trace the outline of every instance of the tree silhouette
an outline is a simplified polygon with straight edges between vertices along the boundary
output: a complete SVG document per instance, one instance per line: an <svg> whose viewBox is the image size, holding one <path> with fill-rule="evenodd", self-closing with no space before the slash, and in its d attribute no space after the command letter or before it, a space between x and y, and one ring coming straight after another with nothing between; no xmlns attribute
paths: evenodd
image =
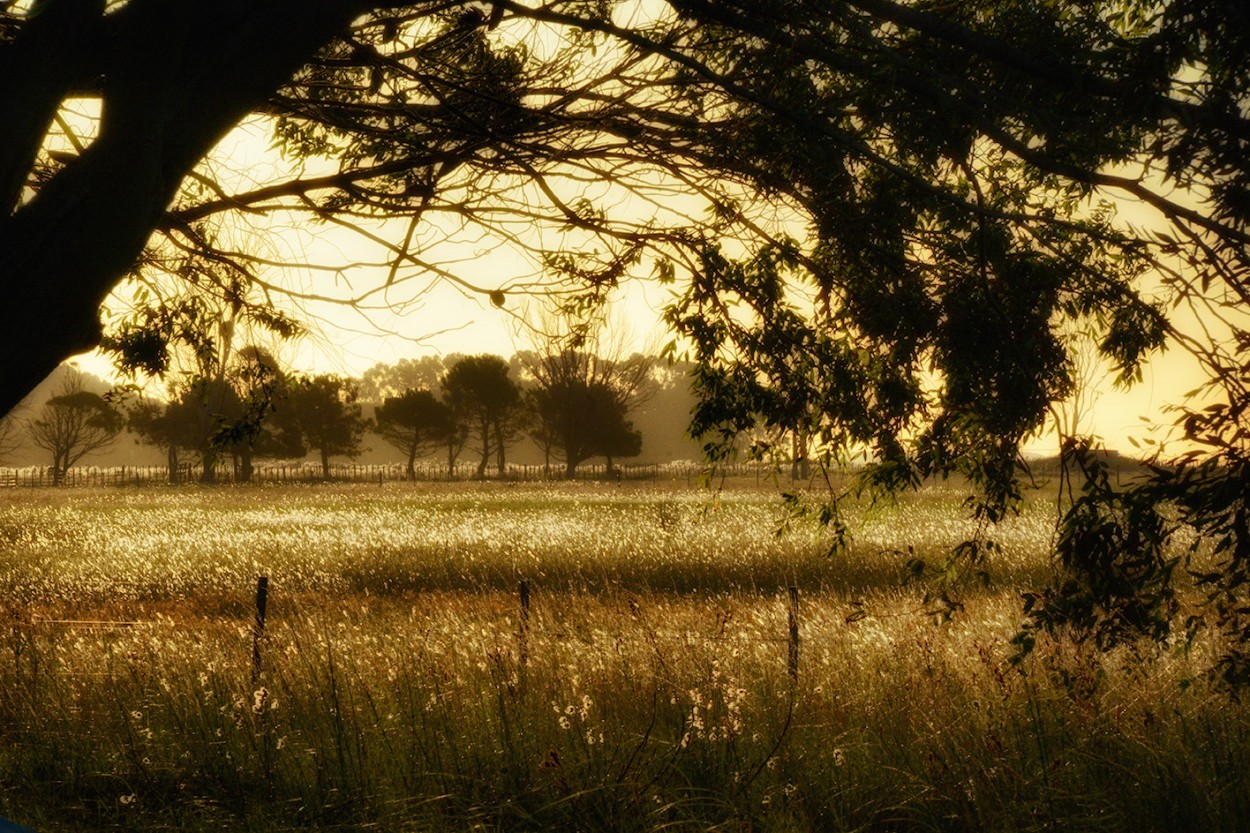
<svg viewBox="0 0 1250 833"><path fill-rule="evenodd" d="M14 414L8 414L0 418L0 461L4 460L20 446L18 417Z"/></svg>
<svg viewBox="0 0 1250 833"><path fill-rule="evenodd" d="M226 0L209 7L145 0L107 9L105 0L68 0L0 10L0 61L6 81L0 97L0 248L4 255L6 302L0 327L4 355L14 356L20 344L25 360L5 365L0 409L5 411L69 354L94 347L99 337L98 308L116 281L133 265L185 176L229 129L260 104L322 45L372 5L344 0L281 0L259 4L243 0ZM80 144L64 162L49 160L41 144L67 96L97 95L104 104L96 138ZM74 229L72 245L63 242L63 229ZM22 193L33 186L38 192L28 198Z"/></svg>
<svg viewBox="0 0 1250 833"><path fill-rule="evenodd" d="M6 303L0 307L0 410L6 410L66 356L98 342L98 305L145 249L178 246L251 268L265 260L214 241L200 227L208 218L276 216L352 229L379 248L384 276L341 300L408 305L422 293L399 299L406 277L437 276L504 307L516 291L550 289L592 307L623 280L650 269L679 295L669 321L690 342L702 404L694 418L714 457L758 425L809 440L830 465L861 451L872 461L863 485L871 491L911 487L927 476L964 475L978 488L977 518L988 523L1009 514L1020 498L1020 446L1071 388L1071 367L1059 327L1092 316L1106 363L1127 382L1164 345L1192 352L1205 374L1192 409L1182 402L1177 429L1197 453L1141 501L1195 497L1187 525L1212 532L1227 558L1210 584L1214 600L1247 598L1240 565L1248 536L1215 534L1241 504L1236 479L1250 464L1244 427L1250 225L1250 27L1240 4L1187 2L907 3L896 0L672 0L665 13L617 26L613 2L527 5L500 1L489 16L476 5L290 0L201 4L64 0L0 8L0 236ZM263 110L287 157L334 159L334 169L257 184L193 167L234 123ZM534 262L501 286L481 286L457 266L470 261L453 243L514 246ZM56 120L63 101L94 94L104 104L92 137ZM1076 547L1068 565L1102 611L1114 600L1092 591L1107 565ZM1109 200L1126 198L1153 212L1153 224L1117 222ZM511 23L525 24L552 49L528 49L499 34ZM1219 624L1250 646L1250 622L1217 612ZM1078 518L1121 517L1113 493L1086 495L1106 508ZM1154 519L1122 540L1163 534ZM527 275L542 268L553 281L537 287ZM310 264L338 275L347 264Z"/></svg>
<svg viewBox="0 0 1250 833"><path fill-rule="evenodd" d="M437 390L448 365L452 364L460 357L452 355L446 358L435 356L427 356L414 359L403 359L393 364L380 363L365 371L360 382L360 397L362 401L380 403L388 398L402 396L410 391Z"/></svg>
<svg viewBox="0 0 1250 833"><path fill-rule="evenodd" d="M415 462L417 457L446 442L449 433L454 430L451 409L439 400L428 390L409 390L399 396L387 397L375 412L373 429L385 440L406 455L406 476L410 479L416 479Z"/></svg>
<svg viewBox="0 0 1250 833"><path fill-rule="evenodd" d="M220 430L217 438L236 459L235 479L239 482L250 482L253 475L253 465L255 457L288 458L301 457L307 452L293 408L282 408L282 402L289 394L292 382L273 355L259 347L251 346L239 352L231 369L230 382L240 398L243 416Z"/></svg>
<svg viewBox="0 0 1250 833"><path fill-rule="evenodd" d="M441 192L510 175L532 182L528 211L608 239L614 226L595 206L561 201L556 158L579 177L629 184L628 162L668 171L724 210L733 205L730 191L714 188L723 175L753 181L817 209L829 160L809 168L801 156L786 157L784 132L798 128L842 160L928 182L957 208L975 197L935 181L933 160L957 164L960 147L1002 153L1006 167L976 170L983 182L1025 173L1136 196L1174 220L1231 245L1242 245L1245 119L1228 103L1244 92L1244 41L1235 16L1176 3L1154 17L1146 4L1129 3L1117 17L1074 3L1044 8L994 3L975 15L960 8L918 9L888 0L824 3L675 2L676 14L627 29L592 11L500 5L506 19L521 18L567 38L568 48L547 58L492 42L492 22L473 5L285 0L261 5L235 0L207 9L143 0L106 14L103 0L68 0L36 18L7 6L0 21L7 85L0 107L5 214L0 243L13 274L44 276L12 293L14 341L57 354L6 374L5 390L28 387L66 353L91 345L98 302L133 261L154 228L197 246L194 223L233 210L322 212L369 206L419 224L424 212L439 209ZM343 169L329 176L300 176L240 193L197 171L199 186L173 200L182 179L219 137L249 111L278 114L278 137L291 153L342 151ZM1211 210L1189 209L1146 180L1104 173L1100 166L1137 154L1157 159L1175 180L1211 187ZM630 220L621 245L572 270L609 283L647 246L698 238ZM95 142L76 135L54 117L70 93L97 95L106 106ZM395 245L395 270L422 264L405 231ZM78 229L78 246L46 246L48 235L67 227ZM53 158L40 146L49 124L67 147ZM1200 66L1210 83L1193 84L1181 67ZM24 321L65 320L47 334ZM526 97L531 89L562 89L563 96Z"/></svg>
<svg viewBox="0 0 1250 833"><path fill-rule="evenodd" d="M641 452L641 435L628 419L629 414L645 397L652 387L649 383L651 360L638 355L625 359L609 359L581 350L569 348L546 354L533 352L523 356L523 361L534 380L530 394L541 434L549 440L565 463L565 477L573 478L580 463L596 456L606 456L610 469L613 458L635 456Z"/></svg>
<svg viewBox="0 0 1250 833"><path fill-rule="evenodd" d="M198 426L195 422L185 417L185 410L181 402L168 403L144 398L130 404L127 413L127 424L130 430L137 435L140 441L161 449L166 454L167 480L171 485L180 482L183 453L196 448L202 439L199 435Z"/></svg>
<svg viewBox="0 0 1250 833"><path fill-rule="evenodd" d="M454 419L466 435L475 436L480 457L476 477L484 477L492 455L496 458L497 472L501 477L505 472L505 448L515 433L515 418L520 414L521 397L519 388L510 377L508 364L500 357L488 354L463 357L449 368L442 381L445 401L450 408Z"/></svg>
<svg viewBox="0 0 1250 833"><path fill-rule="evenodd" d="M126 310L115 313L100 344L122 374L138 380L163 383L169 403L162 411L149 402L140 403L131 415L140 437L166 450L171 479L176 477L178 449L195 451L200 457L202 482L215 482L222 455L233 457L235 481L251 481L254 456L302 456L305 452L294 426L272 417L275 400L283 395L287 379L274 353L256 345L262 341L276 343L302 333L302 327L288 316L257 301L252 276L236 268L199 257L182 255L168 258L149 257L131 279L136 287Z"/></svg>
<svg viewBox="0 0 1250 833"><path fill-rule="evenodd" d="M298 426L305 444L319 454L324 480L330 477L330 458L336 456L355 457L359 452L365 426L357 403L357 388L352 380L324 373L315 377L295 380L290 385L284 401L278 409L291 409L291 417Z"/></svg>
<svg viewBox="0 0 1250 833"><path fill-rule="evenodd" d="M71 372L64 379L52 397L48 399L37 416L27 421L27 432L33 444L52 453L52 472L55 485L62 485L67 470L87 455L106 448L113 443L125 425L122 416L98 394L86 390L81 373Z"/></svg>

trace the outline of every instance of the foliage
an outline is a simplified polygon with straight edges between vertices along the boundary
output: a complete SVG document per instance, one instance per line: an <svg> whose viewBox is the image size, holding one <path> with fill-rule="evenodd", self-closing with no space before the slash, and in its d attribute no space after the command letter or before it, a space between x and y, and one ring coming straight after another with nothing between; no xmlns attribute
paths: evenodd
<svg viewBox="0 0 1250 833"><path fill-rule="evenodd" d="M255 343L268 339L280 341L298 336L304 329L290 317L257 300L255 279L246 271L201 257L158 258L153 254L133 276L134 289L129 308L115 313L100 345L122 375L146 382L163 381L167 400L163 413L153 403L141 403L133 413L132 425L143 439L166 450L171 483L178 479L180 449L194 451L200 456L203 482L215 481L218 461L223 452L234 456L240 483L250 481L255 456L300 457L306 452L290 419L274 419L274 402L284 395L287 380L276 357Z"/></svg>
<svg viewBox="0 0 1250 833"><path fill-rule="evenodd" d="M678 3L691 17L708 16L723 27L697 47L705 62L682 76L690 97L729 115L704 134L711 155L744 174L757 190L788 195L805 213L808 238L772 241L731 257L721 245L708 244L668 320L693 343L700 402L694 422L714 459L730 454L738 437L763 424L771 433L808 437L826 472L859 458L868 464L850 490L884 494L915 487L927 478L957 476L975 487L969 504L984 526L937 567L981 570L994 545L991 525L1018 509L1026 466L1017 453L1022 442L1044 429L1050 407L1071 395L1074 365L1062 338L1067 321L1092 321L1102 358L1125 385L1139 379L1144 360L1167 345L1192 351L1208 378L1201 394L1222 404L1213 412L1179 411L1180 435L1203 448L1173 465L1161 459L1145 482L1123 491L1093 470L1061 527L1059 560L1071 572L1047 592L1031 598L1034 620L1110 647L1131 633L1164 639L1175 614L1176 560L1168 545L1184 529L1198 534L1197 550L1234 551L1238 465L1227 455L1235 414L1243 409L1244 276L1247 215L1238 197L1249 175L1231 149L1245 138L1246 73L1229 72L1227 60L1246 46L1222 13L1199 12L1192 4L1075 4L969 4L923 8L889 2L781 5ZM1202 576L1214 582L1210 608L1194 615L1250 640L1250 626L1230 614L1248 598L1232 556ZM1142 233L1120 223L1100 197L1119 191L1158 210L1173 230ZM1152 180L1109 173L1130 162L1165 167L1165 180L1210 194L1198 211L1167 198ZM837 492L811 513L840 532ZM1162 301L1140 292L1148 272L1163 283ZM1218 432L1197 430L1214 415L1226 423ZM1173 309L1193 308L1197 327Z"/></svg>
<svg viewBox="0 0 1250 833"><path fill-rule="evenodd" d="M7 82L0 97L0 247L12 278L0 328L0 353L31 358L7 368L0 389L8 406L67 354L94 345L97 305L156 232L208 257L252 267L268 260L204 238L195 224L214 215L266 215L350 229L380 248L384 277L342 299L368 312L376 291L399 308L417 302L423 288L400 298L406 276L438 276L501 307L520 289L553 290L572 311L595 307L618 283L650 267L679 293L670 321L692 343L704 405L695 418L714 458L759 425L803 442L826 472L857 456L871 462L858 486L879 493L915 486L927 477L957 475L971 481L982 537L1020 504L1020 441L1043 428L1048 407L1069 394L1073 373L1061 333L1070 320L1093 320L1102 356L1126 384L1163 345L1192 352L1206 377L1203 403L1227 409L1218 431L1201 430L1202 411L1179 414L1180 433L1200 450L1158 488L1185 483L1202 492L1190 521L1198 530L1219 530L1237 506L1211 503L1237 491L1205 486L1236 474L1223 444L1244 413L1250 171L1247 161L1250 29L1238 4L1179 1L906 3L893 0L680 0L625 18L618 3L434 4L223 0L209 8L133 0L114 9L103 2L58 2L36 16L8 4L0 10L0 57ZM233 123L260 110L274 117L276 144L292 159L334 160L323 176L298 163L280 182L238 186L208 165L181 181ZM475 253L506 243L535 261L501 286L482 286L457 271L467 242ZM96 140L86 143L58 113L67 96L96 87L105 102ZM1073 508L1092 536L1136 500L1099 491L1107 506ZM1155 212L1156 224L1136 228L1113 217L1110 199L1131 200ZM977 541L959 551L975 563L993 542ZM817 515L835 521L842 496L831 495ZM1230 576L1231 610L1246 603L1239 581ZM1149 535L1124 535L1151 562ZM555 281L536 287L528 274L542 268ZM152 78L169 79L161 95L146 95ZM480 428L484 464L492 439ZM68 227L75 245L56 245Z"/></svg>
<svg viewBox="0 0 1250 833"><path fill-rule="evenodd" d="M274 308L258 295L255 276L235 265L189 255L163 256L151 251L129 276L132 291L127 309L112 313L113 319L101 338L100 349L112 359L119 372L130 377L165 378L173 373L193 377L216 377L232 361L237 339L255 341L263 337L290 339L302 334L305 328L290 316ZM197 230L197 236L206 236L205 230Z"/></svg>
<svg viewBox="0 0 1250 833"><path fill-rule="evenodd" d="M319 453L324 477L329 479L329 459L334 456L354 457L359 453L365 426L357 400L358 396L356 382L330 373L308 378L300 378L291 382L283 401L276 406L277 412L287 411L307 447Z"/></svg>
<svg viewBox="0 0 1250 833"><path fill-rule="evenodd" d="M594 456L629 457L642 453L642 436L628 419L629 414L647 394L651 361L637 355L627 359L610 359L582 350L567 348L557 352L534 355L524 362L534 381L529 393L541 434L558 450L565 463L565 475L572 479L579 464Z"/></svg>
<svg viewBox="0 0 1250 833"><path fill-rule="evenodd" d="M453 418L464 435L476 437L480 454L477 476L483 478L493 452L496 458L498 472L501 476L505 470L505 447L515 432L516 421L521 415L521 396L519 387L510 377L508 364L500 357L490 354L462 357L449 367L441 382L445 402L451 410Z"/></svg>
<svg viewBox="0 0 1250 833"><path fill-rule="evenodd" d="M1180 639L1190 645L1207 626L1218 632L1225 650L1211 669L1234 694L1250 684L1250 625L1244 600L1250 591L1250 507L1246 507L1250 470L1243 452L1230 448L1216 459L1196 456L1172 468L1155 467L1149 476L1123 488L1112 488L1107 467L1087 446L1075 445L1068 449L1080 474L1082 493L1063 518L1057 550L1066 572L1062 580L1038 595L1026 595L1029 624L1015 639L1022 648L1029 649L1038 633L1073 629L1079 639L1089 639L1105 650L1145 637L1161 643L1170 639L1180 610L1191 611L1182 623ZM1181 572L1203 596L1200 603L1181 606L1176 573Z"/></svg>
<svg viewBox="0 0 1250 833"><path fill-rule="evenodd" d="M428 356L412 359L402 359L393 364L378 363L363 373L360 382L360 399L365 402L380 403L391 397L400 397L412 390L437 390L448 365L456 362L457 356L453 355L448 357Z"/></svg>
<svg viewBox="0 0 1250 833"><path fill-rule="evenodd" d="M414 463L417 457L427 452L432 448L447 442L448 435L455 431L450 407L439 401L429 390L408 390L399 396L387 397L375 411L373 429L387 442L405 454L408 479L415 479Z"/></svg>

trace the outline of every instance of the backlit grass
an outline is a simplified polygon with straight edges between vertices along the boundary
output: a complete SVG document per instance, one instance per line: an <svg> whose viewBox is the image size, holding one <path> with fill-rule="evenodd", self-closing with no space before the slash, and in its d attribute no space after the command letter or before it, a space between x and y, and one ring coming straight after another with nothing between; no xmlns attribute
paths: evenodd
<svg viewBox="0 0 1250 833"><path fill-rule="evenodd" d="M1045 579L1053 510L1039 500L997 535L1005 546L988 585L973 582L959 592L965 609L945 624L926 610L923 588L904 584L906 558L936 554L968 533L955 493L938 490L862 516L850 553L832 561L809 529L774 534L781 520L775 494L746 490L709 493L655 486L462 486L60 491L11 492L0 510L0 598L9 614L0 654L0 814L42 830L952 830L1240 830L1250 816L1250 729L1246 709L1207 687L1202 652L1152 648L1102 657L1065 643L1043 644L1021 671L1007 662L1024 586ZM272 580L259 677L252 665L252 592L261 573ZM787 673L787 585L801 588L798 680ZM533 591L525 628L516 587L524 579Z"/></svg>

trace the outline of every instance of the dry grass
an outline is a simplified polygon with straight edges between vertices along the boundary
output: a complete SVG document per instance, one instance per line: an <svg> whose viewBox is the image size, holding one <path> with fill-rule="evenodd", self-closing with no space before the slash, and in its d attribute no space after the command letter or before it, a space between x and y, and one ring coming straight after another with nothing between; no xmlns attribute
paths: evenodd
<svg viewBox="0 0 1250 833"><path fill-rule="evenodd" d="M1204 684L1202 656L1163 649L1099 657L1066 644L1043 644L1022 671L1006 662L1023 586L1045 576L1051 514L1040 501L1001 533L1005 548L990 585L963 588L964 611L945 624L926 614L922 589L900 584L907 552L935 554L967 533L955 494L938 490L862 518L854 548L836 563L806 530L777 536L776 496L742 489L719 496L660 487L577 486L457 486L34 492L14 494L0 512L0 596L12 613L0 656L0 813L43 830L821 830L1239 830L1250 816L1250 714ZM262 674L252 676L252 592L259 573L273 580ZM787 675L787 584L802 587L799 681ZM46 623L66 618L138 621L122 629ZM534 589L525 640L516 588L522 578Z"/></svg>

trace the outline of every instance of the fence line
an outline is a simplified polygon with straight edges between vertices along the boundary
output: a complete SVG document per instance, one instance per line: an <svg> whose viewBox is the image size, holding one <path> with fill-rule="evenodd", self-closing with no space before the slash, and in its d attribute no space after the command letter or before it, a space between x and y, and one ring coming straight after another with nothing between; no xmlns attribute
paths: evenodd
<svg viewBox="0 0 1250 833"><path fill-rule="evenodd" d="M177 468L172 479L167 466L82 466L69 468L58 482L51 467L0 468L0 488L81 487L212 483L233 484L244 482L243 476L230 465L219 466L206 482L200 465L185 464ZM573 480L631 480L693 478L707 471L702 465L688 460L662 464L618 464L609 469L605 464L586 464L579 466ZM401 482L408 479L404 464L347 464L331 464L328 479L335 482L366 483ZM314 463L269 463L254 466L250 483L314 483L326 480L322 467ZM485 475L486 480L533 482L567 480L562 466L509 464L502 477L492 470ZM459 463L450 472L446 464L425 463L415 466L415 479L421 482L476 481L476 465ZM717 476L762 478L773 474L777 467L759 462L717 464Z"/></svg>
<svg viewBox="0 0 1250 833"><path fill-rule="evenodd" d="M787 635L775 637L749 636L748 641L758 643L785 643L787 647L787 670L791 681L797 683L799 672L799 589L791 584L783 599L787 613ZM18 612L12 622L15 629L33 631L38 627L52 625L72 629L107 630L128 630L145 626L175 624L162 620L90 620L30 618L25 620ZM253 683L262 676L266 632L267 609L270 593L270 581L268 575L261 575L256 582L251 645L251 676ZM519 670L523 676L528 668L531 652L532 587L529 581L521 580L517 589L519 621L515 635ZM743 637L702 634L691 631L676 634L651 629L647 638L686 643L693 641L729 641ZM563 635L558 632L548 636L559 641Z"/></svg>

